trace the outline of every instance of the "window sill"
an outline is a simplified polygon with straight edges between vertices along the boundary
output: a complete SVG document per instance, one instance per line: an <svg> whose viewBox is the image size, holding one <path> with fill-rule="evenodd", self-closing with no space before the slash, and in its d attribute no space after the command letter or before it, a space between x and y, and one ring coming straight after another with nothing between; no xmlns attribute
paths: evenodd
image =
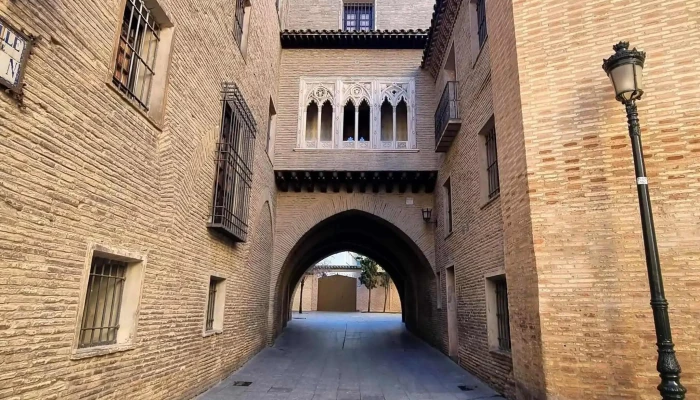
<svg viewBox="0 0 700 400"><path fill-rule="evenodd" d="M207 337L222 334L223 332L223 330L210 330L212 331L207 331L203 332L202 337Z"/></svg>
<svg viewBox="0 0 700 400"><path fill-rule="evenodd" d="M499 356L501 357L505 357L511 359L512 357L512 352L494 348L492 348L488 351L493 355Z"/></svg>
<svg viewBox="0 0 700 400"><path fill-rule="evenodd" d="M495 196L485 201L480 208L482 210L486 208L498 199L500 198L500 193Z"/></svg>
<svg viewBox="0 0 700 400"><path fill-rule="evenodd" d="M116 93L135 110L141 114L154 128L160 132L162 132L163 128L163 124L158 122L154 119L135 102L114 86L110 79L106 84L110 89Z"/></svg>
<svg viewBox="0 0 700 400"><path fill-rule="evenodd" d="M330 149L316 148L294 148L293 151L297 152L336 152L340 151L357 152L383 153L416 153L420 152L420 149L362 149L354 148L350 149L334 148Z"/></svg>
<svg viewBox="0 0 700 400"><path fill-rule="evenodd" d="M74 349L72 353L70 358L73 360L77 360L106 355L121 352L129 351L135 349L136 345L132 343L126 344L120 344L100 346L85 348Z"/></svg>

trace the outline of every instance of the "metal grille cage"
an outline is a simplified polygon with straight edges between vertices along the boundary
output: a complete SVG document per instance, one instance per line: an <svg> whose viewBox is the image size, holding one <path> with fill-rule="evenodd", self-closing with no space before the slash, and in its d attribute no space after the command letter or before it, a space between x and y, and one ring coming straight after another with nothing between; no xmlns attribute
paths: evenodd
<svg viewBox="0 0 700 400"><path fill-rule="evenodd" d="M489 199L497 196L500 192L499 175L496 136L495 125L488 132L485 136L486 153L487 163L487 173L488 181Z"/></svg>
<svg viewBox="0 0 700 400"><path fill-rule="evenodd" d="M153 16L141 0L127 0L124 12L115 65L112 81L116 87L130 98L136 101L140 107L147 111L150 98L151 87L154 74L154 68L158 45L160 28Z"/></svg>
<svg viewBox="0 0 700 400"><path fill-rule="evenodd" d="M374 7L373 3L344 3L343 26L344 30L353 31L369 31L374 29Z"/></svg>
<svg viewBox="0 0 700 400"><path fill-rule="evenodd" d="M247 238L248 228L250 192L252 183L256 126L253 116L236 85L231 83L225 83L222 90L222 99L223 105L221 121L221 132L216 154L216 175L214 189L212 212L209 227L219 229L228 234L236 241L245 242Z"/></svg>
<svg viewBox="0 0 700 400"><path fill-rule="evenodd" d="M126 270L128 266L125 262L98 257L94 257L91 266L81 327L79 344L80 348L112 344L116 343L117 333L119 326L120 311L124 286Z"/></svg>

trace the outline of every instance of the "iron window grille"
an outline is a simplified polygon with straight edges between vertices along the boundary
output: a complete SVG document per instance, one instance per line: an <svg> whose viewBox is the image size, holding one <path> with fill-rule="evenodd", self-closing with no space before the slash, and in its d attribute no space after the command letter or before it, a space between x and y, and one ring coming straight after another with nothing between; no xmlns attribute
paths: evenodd
<svg viewBox="0 0 700 400"><path fill-rule="evenodd" d="M486 0L477 0L476 3L478 31L479 46L481 47L485 43L487 36L486 10Z"/></svg>
<svg viewBox="0 0 700 400"><path fill-rule="evenodd" d="M453 228L452 204L451 181L449 178L444 185L445 191L446 220L446 224L447 232L448 233L452 232Z"/></svg>
<svg viewBox="0 0 700 400"><path fill-rule="evenodd" d="M459 104L459 82L455 81L449 81L446 84L434 116L435 122L435 135L436 145L438 144L442 136L443 132L451 120L460 119Z"/></svg>
<svg viewBox="0 0 700 400"><path fill-rule="evenodd" d="M369 31L374 29L374 7L373 3L345 3L344 5L343 24L344 30L351 31Z"/></svg>
<svg viewBox="0 0 700 400"><path fill-rule="evenodd" d="M222 110L220 139L217 144L216 157L216 174L214 187L212 211L208 227L220 230L229 235L237 242L246 242L248 229L250 190L252 185L254 152L256 133L256 124L251 112L236 85L232 83L224 83L222 90Z"/></svg>
<svg viewBox="0 0 700 400"><path fill-rule="evenodd" d="M495 125L488 130L485 136L485 140L487 164L488 194L489 199L496 197L500 192L497 147Z"/></svg>
<svg viewBox="0 0 700 400"><path fill-rule="evenodd" d="M216 298L218 282L214 277L211 277L209 287L207 308L206 327L206 331L210 331L214 329L215 310Z"/></svg>
<svg viewBox="0 0 700 400"><path fill-rule="evenodd" d="M154 75L155 60L160 39L160 28L150 11L146 7L142 0L127 0L124 12L113 76L113 84L127 96L137 102L142 109L148 111L152 83Z"/></svg>
<svg viewBox="0 0 700 400"><path fill-rule="evenodd" d="M246 0L235 0L236 4L235 9L234 33L234 38L239 46L243 45L242 44L242 40L243 36L245 15L246 5Z"/></svg>
<svg viewBox="0 0 700 400"><path fill-rule="evenodd" d="M511 351L511 344L509 320L507 282L505 278L502 278L495 281L497 313L498 335L498 341L499 349L503 351Z"/></svg>
<svg viewBox="0 0 700 400"><path fill-rule="evenodd" d="M128 266L126 262L108 259L95 256L92 260L81 325L79 347L82 348L103 345L115 344L119 327L120 311L124 286L126 270Z"/></svg>

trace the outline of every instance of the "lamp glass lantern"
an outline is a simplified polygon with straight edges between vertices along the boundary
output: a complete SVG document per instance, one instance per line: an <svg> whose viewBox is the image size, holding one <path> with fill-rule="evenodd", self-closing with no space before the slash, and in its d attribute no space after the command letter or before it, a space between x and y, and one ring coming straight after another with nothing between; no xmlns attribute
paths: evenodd
<svg viewBox="0 0 700 400"><path fill-rule="evenodd" d="M644 92L643 81L643 69L646 56L645 52L639 51L635 48L629 50L629 42L621 42L612 47L616 52L609 58L603 61L603 68L610 79L615 92L616 99L624 103L637 100L641 98Z"/></svg>
<svg viewBox="0 0 700 400"><path fill-rule="evenodd" d="M432 218L432 209L430 208L423 208L422 211L423 218L425 222L430 222Z"/></svg>

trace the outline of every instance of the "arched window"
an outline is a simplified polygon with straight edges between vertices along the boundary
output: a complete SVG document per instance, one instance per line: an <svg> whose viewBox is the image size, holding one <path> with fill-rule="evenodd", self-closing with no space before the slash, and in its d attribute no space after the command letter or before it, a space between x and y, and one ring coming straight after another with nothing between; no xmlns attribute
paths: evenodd
<svg viewBox="0 0 700 400"><path fill-rule="evenodd" d="M371 124L370 111L370 107L367 101L363 100L360 104L358 111L358 135L357 140L361 142L370 142L370 128Z"/></svg>
<svg viewBox="0 0 700 400"><path fill-rule="evenodd" d="M390 103L386 97L381 107L381 133L380 138L382 142L389 142L393 141L393 107Z"/></svg>
<svg viewBox="0 0 700 400"><path fill-rule="evenodd" d="M343 141L355 141L355 108L354 104L349 100L344 107L343 128Z"/></svg>
<svg viewBox="0 0 700 400"><path fill-rule="evenodd" d="M332 142L333 130L333 107L330 101L326 101L323 105L321 111L321 129L320 140L324 142Z"/></svg>
<svg viewBox="0 0 700 400"><path fill-rule="evenodd" d="M317 139L318 129L318 124L319 110L317 104L313 100L307 107L306 116L305 141L313 141Z"/></svg>
<svg viewBox="0 0 700 400"><path fill-rule="evenodd" d="M398 104L396 108L396 142L404 142L408 141L408 110L406 102L403 98Z"/></svg>

